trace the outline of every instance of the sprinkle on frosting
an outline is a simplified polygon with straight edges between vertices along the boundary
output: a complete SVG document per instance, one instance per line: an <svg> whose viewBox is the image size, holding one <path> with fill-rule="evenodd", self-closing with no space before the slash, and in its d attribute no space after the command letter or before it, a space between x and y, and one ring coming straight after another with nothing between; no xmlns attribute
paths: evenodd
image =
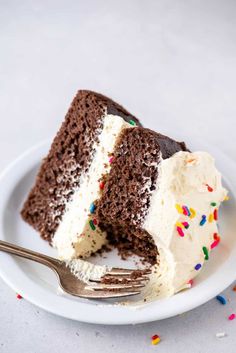
<svg viewBox="0 0 236 353"><path fill-rule="evenodd" d="M192 208L190 208L190 214L191 212L190 217L191 219L195 217L196 215L196 211Z"/></svg>
<svg viewBox="0 0 236 353"><path fill-rule="evenodd" d="M178 213L183 214L183 210L181 206L182 205L176 204L175 206L178 212Z"/></svg>
<svg viewBox="0 0 236 353"><path fill-rule="evenodd" d="M186 230L187 229L189 228L189 223L187 222L182 222L182 224Z"/></svg>
<svg viewBox="0 0 236 353"><path fill-rule="evenodd" d="M213 192L213 189L210 185L206 184L207 188L209 192Z"/></svg>
<svg viewBox="0 0 236 353"><path fill-rule="evenodd" d="M220 240L220 237L218 233L214 233L213 236L214 240Z"/></svg>
<svg viewBox="0 0 236 353"><path fill-rule="evenodd" d="M136 126L136 125L135 121L130 119L129 121L129 125L130 124L134 126Z"/></svg>
<svg viewBox="0 0 236 353"><path fill-rule="evenodd" d="M93 224L96 225L98 224L97 219L93 219Z"/></svg>
<svg viewBox="0 0 236 353"><path fill-rule="evenodd" d="M228 201L229 200L229 196L227 195L226 195L223 201Z"/></svg>
<svg viewBox="0 0 236 353"><path fill-rule="evenodd" d="M177 231L180 236L183 237L184 237L184 233L181 227L177 227Z"/></svg>
<svg viewBox="0 0 236 353"><path fill-rule="evenodd" d="M109 164L111 164L114 160L114 156L111 156L109 159Z"/></svg>
<svg viewBox="0 0 236 353"><path fill-rule="evenodd" d="M214 216L214 220L217 221L218 219L218 211L219 210L215 209L213 214Z"/></svg>
<svg viewBox="0 0 236 353"><path fill-rule="evenodd" d="M199 262L195 267L196 272L197 271L200 270L200 269L202 266Z"/></svg>
<svg viewBox="0 0 236 353"><path fill-rule="evenodd" d="M210 205L214 207L218 204L215 202L211 202L211 204Z"/></svg>
<svg viewBox="0 0 236 353"><path fill-rule="evenodd" d="M216 296L216 298L222 305L226 305L227 304L227 300L226 300L225 296L221 295L217 295L219 296Z"/></svg>
<svg viewBox="0 0 236 353"><path fill-rule="evenodd" d="M92 230L94 231L96 228L92 219L91 221L90 219L89 223Z"/></svg>
<svg viewBox="0 0 236 353"><path fill-rule="evenodd" d="M215 239L213 243L211 245L211 249L216 248L214 247L218 246L219 242L220 242L220 238L216 232L214 235L214 240ZM217 239L215 236L215 235L217 235Z"/></svg>
<svg viewBox="0 0 236 353"><path fill-rule="evenodd" d="M194 282L193 279L191 279L186 283L188 284L192 287Z"/></svg>
<svg viewBox="0 0 236 353"><path fill-rule="evenodd" d="M205 256L205 260L208 260L209 259L209 255L208 250L206 246L202 246L204 247L202 249Z"/></svg>
<svg viewBox="0 0 236 353"><path fill-rule="evenodd" d="M200 222L200 226L203 226L206 222L206 215L202 215L202 218Z"/></svg>
<svg viewBox="0 0 236 353"><path fill-rule="evenodd" d="M90 212L92 215L95 211L96 207L94 203L93 202L90 206Z"/></svg>
<svg viewBox="0 0 236 353"><path fill-rule="evenodd" d="M100 189L103 190L105 185L105 184L102 180L99 184Z"/></svg>
<svg viewBox="0 0 236 353"><path fill-rule="evenodd" d="M157 345L160 341L160 337L156 334L152 336L152 345Z"/></svg>
<svg viewBox="0 0 236 353"><path fill-rule="evenodd" d="M183 210L183 214L187 216L190 216L191 214L187 206L182 206Z"/></svg>
<svg viewBox="0 0 236 353"><path fill-rule="evenodd" d="M212 214L213 213L209 214L208 218L208 222L211 223L212 223L214 219L214 215Z"/></svg>

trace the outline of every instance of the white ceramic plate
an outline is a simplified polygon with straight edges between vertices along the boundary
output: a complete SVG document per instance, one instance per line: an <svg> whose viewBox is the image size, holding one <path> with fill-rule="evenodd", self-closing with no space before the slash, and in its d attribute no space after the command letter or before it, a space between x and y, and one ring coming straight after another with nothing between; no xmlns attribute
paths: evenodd
<svg viewBox="0 0 236 353"><path fill-rule="evenodd" d="M80 321L101 324L132 324L163 319L188 311L206 302L223 290L235 280L236 276L235 268L236 258L236 238L235 234L236 226L236 205L235 200L236 180L236 165L222 153L214 148L190 141L193 149L207 150L216 156L218 168L224 172L224 183L230 191L230 201L224 204L221 210L220 232L223 239L219 247L215 249L210 259L195 281L194 287L190 290L182 292L170 298L157 301L145 305L137 310L127 307L115 306L110 303L84 300L59 294L55 275L48 269L41 265L0 252L0 274L4 281L15 291L34 304L48 311L58 315ZM32 184L41 160L47 153L50 144L46 142L39 145L28 151L8 167L0 178L0 193L1 197L0 214L1 239L44 253L55 256L55 251L44 241L26 224L22 221L19 213L23 202ZM130 265L126 263L118 263L114 255L110 255L108 262L125 267Z"/></svg>

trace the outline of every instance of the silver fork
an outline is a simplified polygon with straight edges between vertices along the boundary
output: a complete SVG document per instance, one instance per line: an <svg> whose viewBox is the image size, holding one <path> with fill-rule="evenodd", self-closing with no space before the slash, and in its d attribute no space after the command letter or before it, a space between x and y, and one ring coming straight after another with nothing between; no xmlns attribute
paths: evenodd
<svg viewBox="0 0 236 353"><path fill-rule="evenodd" d="M99 280L95 281L91 281L87 284L80 280L73 274L68 266L66 266L65 262L59 260L34 251L11 244L0 240L0 251L6 252L15 255L34 261L49 267L57 274L61 288L70 295L92 299L103 299L125 297L140 294L141 290L145 285L145 282L149 279L146 275L152 272L148 269L142 270L142 271L130 269L112 268L106 272L104 276Z"/></svg>

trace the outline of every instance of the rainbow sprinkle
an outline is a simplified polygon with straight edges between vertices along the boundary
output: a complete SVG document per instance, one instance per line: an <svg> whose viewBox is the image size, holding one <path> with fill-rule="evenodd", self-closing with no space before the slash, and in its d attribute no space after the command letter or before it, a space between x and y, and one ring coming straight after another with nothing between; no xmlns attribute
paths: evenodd
<svg viewBox="0 0 236 353"><path fill-rule="evenodd" d="M195 217L196 215L196 211L192 208L190 208L190 213L191 213L190 217L191 219Z"/></svg>
<svg viewBox="0 0 236 353"><path fill-rule="evenodd" d="M109 159L109 163L111 164L114 160L114 156L111 156Z"/></svg>
<svg viewBox="0 0 236 353"><path fill-rule="evenodd" d="M229 200L229 196L227 194L224 199L224 201L228 201Z"/></svg>
<svg viewBox="0 0 236 353"><path fill-rule="evenodd" d="M206 185L209 192L213 192L213 188L207 184Z"/></svg>
<svg viewBox="0 0 236 353"><path fill-rule="evenodd" d="M210 205L214 207L218 204L215 202L211 202L211 204Z"/></svg>
<svg viewBox="0 0 236 353"><path fill-rule="evenodd" d="M211 213L208 217L208 222L211 223L212 223L214 219L214 215L212 214Z"/></svg>
<svg viewBox="0 0 236 353"><path fill-rule="evenodd" d="M92 215L95 211L96 207L94 203L93 202L90 206L90 212Z"/></svg>
<svg viewBox="0 0 236 353"><path fill-rule="evenodd" d="M217 221L218 219L218 211L219 210L215 209L213 214L214 216L214 220Z"/></svg>
<svg viewBox="0 0 236 353"><path fill-rule="evenodd" d="M214 233L213 238L214 236L214 241L211 245L211 249L215 248L219 243L220 241L220 236L216 233Z"/></svg>
<svg viewBox="0 0 236 353"><path fill-rule="evenodd" d="M228 318L230 321L234 320L236 317L236 316L233 312Z"/></svg>
<svg viewBox="0 0 236 353"><path fill-rule="evenodd" d="M197 271L203 266L199 263L195 266L195 270L197 270Z"/></svg>
<svg viewBox="0 0 236 353"><path fill-rule="evenodd" d="M182 222L182 224L186 230L187 229L189 228L189 223L187 222Z"/></svg>
<svg viewBox="0 0 236 353"><path fill-rule="evenodd" d="M191 214L187 206L182 206L183 210L183 214L187 216L190 216Z"/></svg>
<svg viewBox="0 0 236 353"><path fill-rule="evenodd" d="M177 227L177 231L180 236L183 237L184 237L184 233L181 227Z"/></svg>
<svg viewBox="0 0 236 353"><path fill-rule="evenodd" d="M233 288L233 292L234 290L236 293L236 286L234 286Z"/></svg>
<svg viewBox="0 0 236 353"><path fill-rule="evenodd" d="M160 337L157 335L153 335L152 338L152 345L157 345L160 341Z"/></svg>
<svg viewBox="0 0 236 353"><path fill-rule="evenodd" d="M20 300L21 299L23 299L23 297L19 294L17 292L16 298Z"/></svg>
<svg viewBox="0 0 236 353"><path fill-rule="evenodd" d="M227 303L227 301L225 297L221 295L217 295L219 296L216 296L216 298L222 305L226 305Z"/></svg>
<svg viewBox="0 0 236 353"><path fill-rule="evenodd" d="M178 204L175 205L175 206L178 212L178 213L183 214L183 210L181 206Z"/></svg>
<svg viewBox="0 0 236 353"><path fill-rule="evenodd" d="M202 215L202 218L199 224L201 226L203 226L206 222L206 215Z"/></svg>
<svg viewBox="0 0 236 353"><path fill-rule="evenodd" d="M186 283L188 284L192 287L194 282L193 279L191 279Z"/></svg>
<svg viewBox="0 0 236 353"><path fill-rule="evenodd" d="M95 230L96 228L93 221L91 220L90 219L89 224L92 230Z"/></svg>
<svg viewBox="0 0 236 353"><path fill-rule="evenodd" d="M105 184L102 180L99 184L100 189L103 190L105 185Z"/></svg>
<svg viewBox="0 0 236 353"><path fill-rule="evenodd" d="M129 123L134 126L136 126L136 124L134 120L129 120Z"/></svg>
<svg viewBox="0 0 236 353"><path fill-rule="evenodd" d="M186 216L189 216L191 219L195 217L196 215L196 211L192 208L191 207L189 208L186 206L185 205L181 206L180 204L176 204L175 206L178 212L178 213L183 214Z"/></svg>
<svg viewBox="0 0 236 353"><path fill-rule="evenodd" d="M202 249L205 256L205 260L209 260L209 255L207 247L203 246L203 248Z"/></svg>
<svg viewBox="0 0 236 353"><path fill-rule="evenodd" d="M96 219L93 219L93 224L95 225L99 224L98 223Z"/></svg>
<svg viewBox="0 0 236 353"><path fill-rule="evenodd" d="M189 227L189 223L187 222L176 222L176 227L180 227L182 229L183 228L188 229Z"/></svg>

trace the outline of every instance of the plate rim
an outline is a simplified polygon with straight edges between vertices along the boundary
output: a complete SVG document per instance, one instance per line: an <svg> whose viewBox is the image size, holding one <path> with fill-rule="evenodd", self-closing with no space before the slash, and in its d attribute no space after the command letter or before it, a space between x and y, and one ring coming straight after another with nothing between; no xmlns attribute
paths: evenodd
<svg viewBox="0 0 236 353"><path fill-rule="evenodd" d="M155 308L156 301L144 305L136 310L132 307L117 306L108 304L102 305L95 305L90 302L82 302L76 301L78 309L86 305L85 313L78 312L74 309L67 310L68 298L64 296L51 295L50 300L44 301L45 297L49 292L43 287L29 279L24 272L20 269L21 274L20 281L13 275L8 275L12 273L11 269L19 268L13 256L0 252L0 277L16 292L20 292L24 298L33 304L53 314L78 321L87 323L117 325L136 324L155 321L169 318L193 309L205 303L227 287L236 279L236 275L227 276L223 276L220 283L217 287L217 291L212 289L204 296L196 297L194 304L191 300L185 302L186 292L179 293L178 296L182 296L184 304L180 307L173 308L169 311L156 313L152 308ZM3 234L3 229L5 206L13 188L29 170L41 160L46 151L48 151L50 144L50 140L44 140L27 150L7 166L0 175L0 192L2 192L3 197L0 207L0 222L1 232L0 237L2 240ZM236 163L221 151L214 146L212 146L217 155L222 159L236 171ZM227 264L231 258L236 259L236 246L223 266L227 268ZM198 288L192 288L191 293L197 292L204 283L200 283ZM22 288L22 283L28 283L29 289ZM208 281L213 282L218 270ZM160 300L168 303L172 297ZM13 178L11 175L17 167L17 172ZM229 185L234 184L231 178ZM5 178L9 182L4 184ZM72 306L74 305L74 300L71 300ZM207 145L203 148L208 151ZM58 310L58 302L60 304Z"/></svg>

